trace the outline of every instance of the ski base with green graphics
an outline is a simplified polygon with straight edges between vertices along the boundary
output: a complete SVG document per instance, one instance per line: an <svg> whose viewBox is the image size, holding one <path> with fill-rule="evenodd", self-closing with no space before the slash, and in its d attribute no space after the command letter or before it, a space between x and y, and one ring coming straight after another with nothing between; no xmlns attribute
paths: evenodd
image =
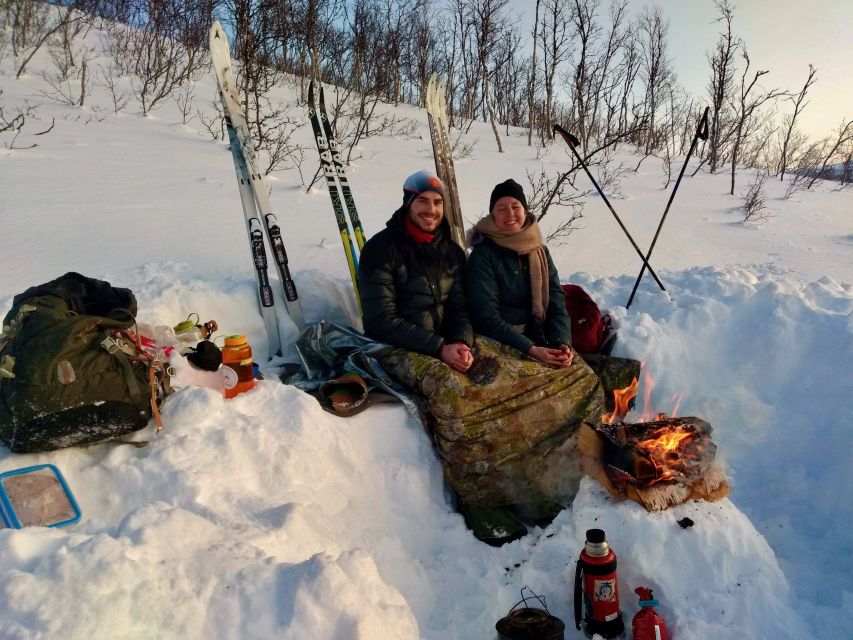
<svg viewBox="0 0 853 640"><path fill-rule="evenodd" d="M351 190L346 176L339 148L326 113L322 84L319 89L319 104L315 99L315 84L313 79L309 86L308 106L309 116L321 164L321 169L325 178L348 267L350 273L357 302L360 307L360 298L357 279L358 261L346 217L348 213L359 251L363 248L365 239Z"/></svg>

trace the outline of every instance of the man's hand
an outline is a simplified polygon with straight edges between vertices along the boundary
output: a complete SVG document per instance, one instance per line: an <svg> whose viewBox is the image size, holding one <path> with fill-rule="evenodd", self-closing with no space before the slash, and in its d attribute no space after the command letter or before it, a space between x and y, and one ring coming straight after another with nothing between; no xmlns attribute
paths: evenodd
<svg viewBox="0 0 853 640"><path fill-rule="evenodd" d="M462 343L449 343L442 347L439 358L449 366L463 373L468 370L473 363L473 355L469 347Z"/></svg>
<svg viewBox="0 0 853 640"><path fill-rule="evenodd" d="M572 364L574 355L571 349L568 345L563 344L558 348L554 349L550 348L534 346L529 349L528 355L542 362L551 366L563 368L568 367Z"/></svg>

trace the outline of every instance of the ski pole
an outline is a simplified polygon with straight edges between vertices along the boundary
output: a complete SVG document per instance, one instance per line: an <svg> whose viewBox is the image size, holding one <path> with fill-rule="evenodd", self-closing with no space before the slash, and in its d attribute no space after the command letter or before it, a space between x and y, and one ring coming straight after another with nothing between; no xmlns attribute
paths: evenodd
<svg viewBox="0 0 853 640"><path fill-rule="evenodd" d="M584 161L577 151L576 146L581 143L576 137L564 129L560 125L554 124L554 130L561 135L572 151L599 194L611 212L628 239L639 256L643 261L643 268L648 267L649 271L663 292L667 290L658 278L651 266L648 264L647 260L612 206L595 179L592 175Z"/></svg>
<svg viewBox="0 0 853 640"><path fill-rule="evenodd" d="M699 139L707 140L708 134L708 121L709 107L706 107L698 125L688 153L686 157L658 226L650 247L645 257L644 263L636 280L630 296L626 306L626 310L630 307L658 238L687 166Z"/></svg>

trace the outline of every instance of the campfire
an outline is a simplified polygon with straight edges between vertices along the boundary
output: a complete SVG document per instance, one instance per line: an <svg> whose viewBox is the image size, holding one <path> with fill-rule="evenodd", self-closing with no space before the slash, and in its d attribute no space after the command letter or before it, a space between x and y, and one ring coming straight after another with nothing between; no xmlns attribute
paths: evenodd
<svg viewBox="0 0 853 640"><path fill-rule="evenodd" d="M650 511L662 510L691 499L717 500L728 495L728 485L722 468L715 460L716 447L710 436L712 429L707 422L695 417L669 417L663 413L632 423L622 422L637 392L638 382L636 377L628 387L614 391L614 410L602 416L599 424L583 424L579 445L582 456L581 466L584 472L596 479L615 497L633 499ZM651 406L648 402L652 384L646 386L646 407Z"/></svg>

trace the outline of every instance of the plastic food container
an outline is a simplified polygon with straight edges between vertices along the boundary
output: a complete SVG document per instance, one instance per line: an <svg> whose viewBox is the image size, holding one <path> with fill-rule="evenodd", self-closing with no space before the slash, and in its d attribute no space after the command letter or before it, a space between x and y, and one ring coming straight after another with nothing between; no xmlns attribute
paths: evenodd
<svg viewBox="0 0 853 640"><path fill-rule="evenodd" d="M0 514L4 527L18 529L30 526L58 527L73 524L80 520L81 512L76 501L60 471L53 464L42 464L9 471L0 474Z"/></svg>

